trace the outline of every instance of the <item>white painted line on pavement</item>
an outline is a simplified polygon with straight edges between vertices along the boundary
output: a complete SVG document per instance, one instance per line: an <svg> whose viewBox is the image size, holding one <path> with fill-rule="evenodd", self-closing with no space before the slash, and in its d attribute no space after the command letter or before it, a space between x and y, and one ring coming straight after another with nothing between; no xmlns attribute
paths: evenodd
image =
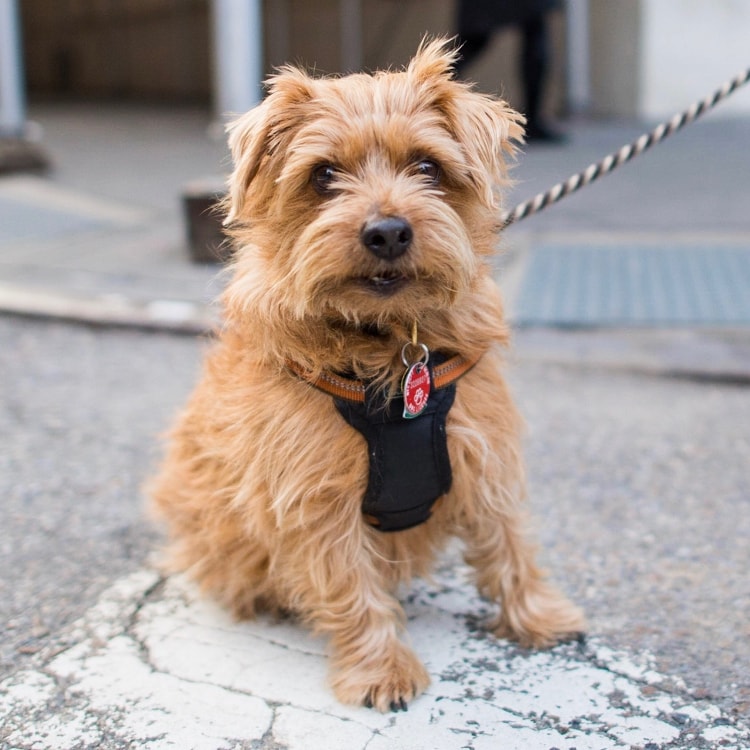
<svg viewBox="0 0 750 750"><path fill-rule="evenodd" d="M95 220L128 225L142 223L153 216L150 211L103 198L59 185L45 178L26 175L3 177L0 181L0 199L9 199L48 210L74 214Z"/></svg>
<svg viewBox="0 0 750 750"><path fill-rule="evenodd" d="M27 288L0 282L0 312L46 318L70 320L101 325L109 325L201 333L211 331L217 325L217 317L209 307L186 301L172 300L157 300L141 303L120 295L104 295L81 297Z"/></svg>
<svg viewBox="0 0 750 750"><path fill-rule="evenodd" d="M549 750L554 747L581 750L643 746L748 748L750 729L733 721L711 704L691 698L671 681L628 656L594 646L565 645L547 652L525 652L470 626L465 613L482 614L484 605L460 580L460 574L446 569L438 577L438 589L418 584L406 604L413 646L424 660L433 679L432 686L403 713L385 715L339 705L326 685L325 642L291 621L237 623L178 576L163 583L151 571L141 571L115 583L71 631L67 649L56 655L38 655L36 664L0 682L0 713L6 746L50 750L78 746L135 746L152 750L214 750L244 747L283 747L289 750Z"/></svg>

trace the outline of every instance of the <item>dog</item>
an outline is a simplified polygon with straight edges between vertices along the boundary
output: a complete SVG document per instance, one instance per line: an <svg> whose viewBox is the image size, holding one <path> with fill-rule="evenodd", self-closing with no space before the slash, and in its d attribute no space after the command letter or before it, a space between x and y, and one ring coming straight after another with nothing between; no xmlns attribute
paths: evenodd
<svg viewBox="0 0 750 750"><path fill-rule="evenodd" d="M227 194L226 225L236 250L223 298L225 320L206 359L201 379L173 430L162 469L151 487L154 507L170 530L169 570L184 571L241 619L262 611L294 614L330 640L331 686L339 701L385 711L404 709L430 683L427 670L403 638L405 617L396 595L399 585L428 574L449 539L459 537L479 593L499 606L488 629L530 647L546 647L583 631L582 613L548 583L535 562L536 551L525 530L524 473L520 451L521 422L501 373L509 332L489 263L498 239L499 191L508 183L506 162L523 138L523 118L502 101L479 93L453 76L457 53L448 39L425 39L407 67L393 71L316 78L292 66L281 68L269 81L266 99L227 128L234 165Z"/></svg>

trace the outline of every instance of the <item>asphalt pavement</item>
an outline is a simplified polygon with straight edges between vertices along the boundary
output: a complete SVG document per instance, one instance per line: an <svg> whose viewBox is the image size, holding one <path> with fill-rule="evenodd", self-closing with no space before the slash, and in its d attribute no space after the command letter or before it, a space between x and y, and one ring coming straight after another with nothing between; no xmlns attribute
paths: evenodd
<svg viewBox="0 0 750 750"><path fill-rule="evenodd" d="M267 749L368 748L750 748L750 584L747 577L750 530L750 320L719 324L713 319L628 321L589 320L586 325L530 322L537 301L529 281L542 248L617 246L657 252L661 246L736 249L742 264L749 254L750 120L709 117L600 183L507 231L497 273L516 327L508 374L528 424L527 453L532 513L537 520L543 560L558 584L586 610L591 630L587 642L535 654L486 637L479 624L487 606L466 587L456 550L450 551L434 583L419 582L404 595L413 647L426 663L434 684L405 714L386 716L339 706L325 684L325 645L293 622L234 623L181 579L161 580L152 564L160 533L145 519L142 486L162 451L159 437L192 387L208 337L203 334L221 314L212 302L222 283L221 269L189 262L179 196L186 183L226 172L226 150L202 111L48 106L33 110L56 169L48 176L17 175L0 178L0 488L0 612L6 625L0 643L0 748L258 748ZM519 159L510 204L552 184L640 134L642 124L580 121L569 124L569 142L563 147L532 146Z"/></svg>

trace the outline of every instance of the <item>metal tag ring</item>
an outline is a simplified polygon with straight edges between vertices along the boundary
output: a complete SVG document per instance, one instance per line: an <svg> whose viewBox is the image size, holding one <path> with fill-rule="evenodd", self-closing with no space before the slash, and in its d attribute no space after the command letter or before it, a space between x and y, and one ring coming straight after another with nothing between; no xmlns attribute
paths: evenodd
<svg viewBox="0 0 750 750"><path fill-rule="evenodd" d="M426 365L429 360L429 349L425 344L421 343L413 344L412 342L408 342L402 347L401 358L404 366L409 367L421 360L416 360L412 363L407 359L406 355L408 347L415 346L421 348L423 357L422 365Z"/></svg>

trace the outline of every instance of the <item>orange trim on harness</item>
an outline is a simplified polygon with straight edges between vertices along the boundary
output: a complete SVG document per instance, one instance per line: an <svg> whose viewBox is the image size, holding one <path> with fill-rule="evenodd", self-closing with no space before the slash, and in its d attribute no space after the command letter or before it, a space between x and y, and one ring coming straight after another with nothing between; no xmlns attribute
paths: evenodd
<svg viewBox="0 0 750 750"><path fill-rule="evenodd" d="M334 397L355 403L365 403L366 384L362 381L354 379L349 379L337 374L326 371L315 377L295 362L287 360L286 365L294 374L314 387ZM432 371L434 389L441 389L450 385L467 373L477 362L479 358L469 360L459 354L435 366Z"/></svg>

